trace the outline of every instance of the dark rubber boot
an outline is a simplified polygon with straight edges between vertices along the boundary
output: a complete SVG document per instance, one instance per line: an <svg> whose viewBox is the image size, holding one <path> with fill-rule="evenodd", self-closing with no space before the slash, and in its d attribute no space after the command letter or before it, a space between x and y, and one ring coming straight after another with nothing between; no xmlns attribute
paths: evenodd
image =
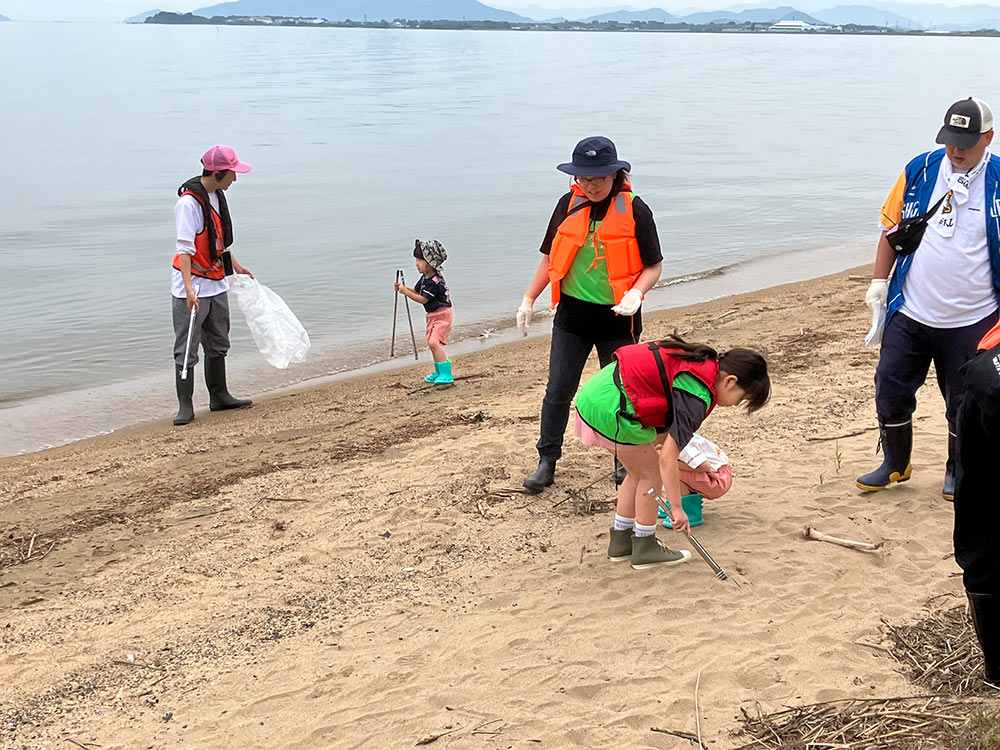
<svg viewBox="0 0 1000 750"><path fill-rule="evenodd" d="M905 482L911 477L912 469L910 462L912 447L912 420L908 419L904 422L888 424L879 418L880 436L880 444L884 457L882 465L874 471L857 478L856 485L861 489L867 491L877 491L885 489L893 482Z"/></svg>
<svg viewBox="0 0 1000 750"><path fill-rule="evenodd" d="M967 592L974 626L983 652L985 665L985 681L1000 688L1000 594L979 594Z"/></svg>
<svg viewBox="0 0 1000 750"><path fill-rule="evenodd" d="M210 410L215 411L233 409L249 406L253 403L250 399L237 399L230 394L227 387L225 357L213 357L205 356L205 379L210 397Z"/></svg>
<svg viewBox="0 0 1000 750"><path fill-rule="evenodd" d="M946 465L946 471L942 489L942 496L946 501L953 502L954 498L956 482L956 450L957 438L954 425L949 423L948 428L949 432L948 439L948 457Z"/></svg>
<svg viewBox="0 0 1000 750"><path fill-rule="evenodd" d="M541 458L536 471L530 474L524 479L523 484L524 488L530 493L536 494L541 492L544 488L553 484L555 471L556 461L549 459Z"/></svg>
<svg viewBox="0 0 1000 750"><path fill-rule="evenodd" d="M182 367L175 367L175 383L179 406L179 410L173 421L173 425L184 425L190 423L194 418L194 411L192 399L194 384L194 371L189 367L186 380L181 378Z"/></svg>
<svg viewBox="0 0 1000 750"><path fill-rule="evenodd" d="M624 481L627 475L627 471L621 462L615 457L614 466L615 467L614 474L616 487L620 486Z"/></svg>

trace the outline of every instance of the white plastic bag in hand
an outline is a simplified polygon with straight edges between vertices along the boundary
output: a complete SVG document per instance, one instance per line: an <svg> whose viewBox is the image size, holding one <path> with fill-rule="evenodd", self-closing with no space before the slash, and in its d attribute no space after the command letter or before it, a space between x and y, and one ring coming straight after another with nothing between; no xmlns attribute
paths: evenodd
<svg viewBox="0 0 1000 750"><path fill-rule="evenodd" d="M516 324L523 336L527 336L529 327L533 316L533 304L534 300L530 297L525 295L516 313Z"/></svg>
<svg viewBox="0 0 1000 750"><path fill-rule="evenodd" d="M258 348L269 364L279 369L285 369L290 364L304 361L311 345L307 332L298 319L279 295L246 274L236 274L230 277L230 287L246 320Z"/></svg>
<svg viewBox="0 0 1000 750"><path fill-rule="evenodd" d="M888 292L888 281L884 279L873 279L865 295L865 302L872 313L872 322L870 330L864 340L865 346L878 346L881 341L885 323Z"/></svg>

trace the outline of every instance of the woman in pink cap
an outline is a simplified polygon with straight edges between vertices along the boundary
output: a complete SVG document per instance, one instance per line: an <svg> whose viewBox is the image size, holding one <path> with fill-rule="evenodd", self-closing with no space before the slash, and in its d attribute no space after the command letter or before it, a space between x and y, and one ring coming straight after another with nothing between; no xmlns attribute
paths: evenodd
<svg viewBox="0 0 1000 750"><path fill-rule="evenodd" d="M205 350L205 378L210 396L210 409L214 411L250 406L252 400L235 398L227 391L225 359L229 349L230 314L228 300L228 276L235 272L252 276L251 272L236 261L229 249L233 242L232 222L224 192L236 181L237 173L249 173L251 165L240 161L233 147L215 144L202 155L203 175L193 177L180 187L175 207L176 241L172 278L175 378L179 407L174 425L188 424L193 418L193 377L182 378L182 373L192 369L197 362L199 343ZM185 363L192 310L194 314L188 358Z"/></svg>

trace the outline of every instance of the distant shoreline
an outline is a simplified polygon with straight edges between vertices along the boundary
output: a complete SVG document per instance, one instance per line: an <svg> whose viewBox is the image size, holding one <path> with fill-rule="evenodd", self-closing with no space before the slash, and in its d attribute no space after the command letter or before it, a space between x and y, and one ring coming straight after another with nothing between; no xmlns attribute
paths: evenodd
<svg viewBox="0 0 1000 750"><path fill-rule="evenodd" d="M433 30L608 32L657 33L738 33L794 35L879 35L933 37L1000 37L1000 29L981 29L973 31L943 31L848 24L840 26L819 26L805 24L806 28L794 27L775 28L781 21L756 22L693 24L681 22L639 21L626 22L608 21L517 22L480 20L463 21L402 19L371 21L333 21L323 18L306 18L262 15L252 16L214 16L209 18L188 13L160 12L144 20L143 24L261 26L303 28L347 28Z"/></svg>

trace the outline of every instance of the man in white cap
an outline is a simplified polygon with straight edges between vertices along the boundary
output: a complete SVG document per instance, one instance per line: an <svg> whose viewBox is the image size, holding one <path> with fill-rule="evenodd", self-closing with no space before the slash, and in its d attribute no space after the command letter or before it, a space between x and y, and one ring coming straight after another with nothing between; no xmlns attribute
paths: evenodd
<svg viewBox="0 0 1000 750"><path fill-rule="evenodd" d="M233 241L232 223L224 193L236 180L237 174L250 172L251 165L240 161L232 147L216 144L201 157L204 172L184 183L178 190L179 197L175 205L176 241L172 278L175 378L179 409L173 423L177 425L187 424L194 418L192 369L198 360L198 345L205 349L205 380L210 396L210 409L214 411L250 406L251 400L234 398L227 388L225 358L229 349L230 318L227 275L234 273L253 274L236 261L229 249ZM195 312L188 358L185 362L192 311ZM187 378L181 378L186 369Z"/></svg>
<svg viewBox="0 0 1000 750"><path fill-rule="evenodd" d="M976 354L977 344L997 321L1000 298L1000 157L991 155L989 147L993 138L993 115L987 103L970 97L951 105L935 141L945 147L916 157L905 168L883 205L874 274L864 301L874 311L885 309L885 325L875 377L876 403L884 461L878 469L857 478L857 486L866 491L878 491L911 477L912 415L916 407L915 391L924 383L932 360L945 402L949 433L948 454L942 496L952 501L955 490L956 420L961 383L959 368Z"/></svg>

